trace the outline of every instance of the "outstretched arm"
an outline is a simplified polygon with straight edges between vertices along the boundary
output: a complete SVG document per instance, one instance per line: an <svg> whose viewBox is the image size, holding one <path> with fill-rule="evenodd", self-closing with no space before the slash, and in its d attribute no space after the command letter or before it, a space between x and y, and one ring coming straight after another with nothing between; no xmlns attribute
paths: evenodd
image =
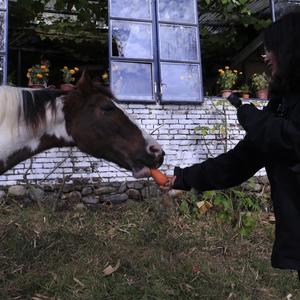
<svg viewBox="0 0 300 300"><path fill-rule="evenodd" d="M200 191L228 188L240 184L251 177L260 169L264 166L264 162L263 158L251 142L246 138L241 141L231 150L226 153L222 154L215 158L211 158L201 163L185 168L176 167L174 171L176 178L172 188L176 189L188 190L194 188Z"/></svg>

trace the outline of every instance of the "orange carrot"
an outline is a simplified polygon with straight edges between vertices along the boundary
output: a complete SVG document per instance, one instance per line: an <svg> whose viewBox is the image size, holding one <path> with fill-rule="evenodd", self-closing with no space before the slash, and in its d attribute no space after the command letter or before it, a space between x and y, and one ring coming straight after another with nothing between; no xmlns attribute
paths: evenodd
<svg viewBox="0 0 300 300"><path fill-rule="evenodd" d="M159 170L157 169L150 169L150 172L151 178L152 176L154 180L158 185L163 186L167 183L169 179L168 178L168 177Z"/></svg>

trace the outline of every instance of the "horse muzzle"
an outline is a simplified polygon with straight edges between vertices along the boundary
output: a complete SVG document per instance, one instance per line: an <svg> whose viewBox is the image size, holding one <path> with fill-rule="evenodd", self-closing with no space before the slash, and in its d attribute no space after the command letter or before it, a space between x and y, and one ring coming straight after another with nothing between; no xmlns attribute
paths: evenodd
<svg viewBox="0 0 300 300"><path fill-rule="evenodd" d="M159 168L162 164L164 160L165 152L164 152L159 144L152 144L147 147L147 154L145 158L143 159L138 160L139 163L132 167L133 176L136 178L150 177L150 168Z"/></svg>

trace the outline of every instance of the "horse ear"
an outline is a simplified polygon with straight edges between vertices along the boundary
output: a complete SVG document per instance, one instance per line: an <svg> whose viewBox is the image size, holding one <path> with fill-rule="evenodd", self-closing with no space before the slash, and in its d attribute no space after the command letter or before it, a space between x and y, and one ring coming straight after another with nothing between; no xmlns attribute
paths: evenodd
<svg viewBox="0 0 300 300"><path fill-rule="evenodd" d="M82 74L77 84L77 88L84 94L90 94L92 90L93 86L92 80L91 79L86 70L83 70Z"/></svg>

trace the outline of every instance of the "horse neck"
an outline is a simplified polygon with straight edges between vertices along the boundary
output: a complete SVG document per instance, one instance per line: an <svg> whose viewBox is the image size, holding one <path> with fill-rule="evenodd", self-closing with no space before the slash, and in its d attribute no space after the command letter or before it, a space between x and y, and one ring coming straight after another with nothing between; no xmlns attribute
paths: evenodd
<svg viewBox="0 0 300 300"><path fill-rule="evenodd" d="M42 122L38 128L34 129L24 123L26 122L22 119L12 127L4 123L0 124L0 174L4 174L3 173L19 163L41 152L54 147L74 146L74 142L71 136L67 134L63 109L63 103L61 98L56 98L56 111L54 115L50 107L46 107L46 119Z"/></svg>

